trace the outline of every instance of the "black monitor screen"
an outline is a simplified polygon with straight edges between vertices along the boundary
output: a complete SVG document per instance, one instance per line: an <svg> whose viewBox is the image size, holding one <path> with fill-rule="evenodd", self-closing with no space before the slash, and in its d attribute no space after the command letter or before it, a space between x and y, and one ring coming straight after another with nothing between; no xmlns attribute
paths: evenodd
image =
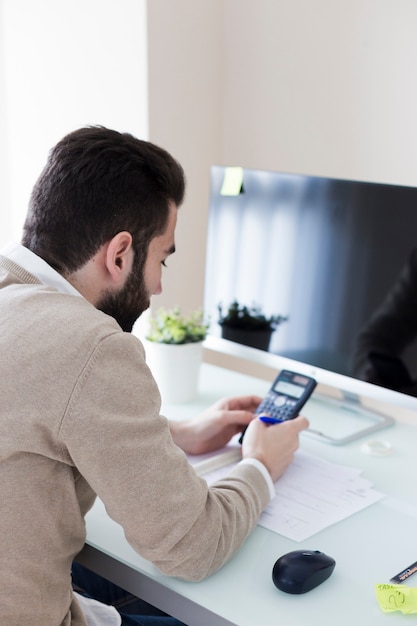
<svg viewBox="0 0 417 626"><path fill-rule="evenodd" d="M247 169L242 169L242 184L232 196L224 193L224 183L228 168L214 165L211 169L211 192L209 212L205 292L205 310L211 316L213 334L220 334L217 310L219 302L225 307L234 299L246 305L259 304L265 314L288 316L288 320L280 326L273 335L269 351L343 374L354 375L352 360L360 331L388 293L417 243L417 188Z"/></svg>

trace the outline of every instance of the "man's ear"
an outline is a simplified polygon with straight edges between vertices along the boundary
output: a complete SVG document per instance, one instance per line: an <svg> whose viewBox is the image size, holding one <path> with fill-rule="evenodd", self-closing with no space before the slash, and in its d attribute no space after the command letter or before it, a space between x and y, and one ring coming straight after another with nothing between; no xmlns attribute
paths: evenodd
<svg viewBox="0 0 417 626"><path fill-rule="evenodd" d="M105 257L105 263L107 271L113 283L118 284L123 283L130 272L132 267L133 260L132 235L126 231L122 231L117 234L108 242Z"/></svg>

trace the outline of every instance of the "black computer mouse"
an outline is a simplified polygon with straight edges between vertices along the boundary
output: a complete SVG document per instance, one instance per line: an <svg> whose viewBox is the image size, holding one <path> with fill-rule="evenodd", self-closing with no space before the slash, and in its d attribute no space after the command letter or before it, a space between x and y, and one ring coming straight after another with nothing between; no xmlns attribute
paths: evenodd
<svg viewBox="0 0 417 626"><path fill-rule="evenodd" d="M317 550L296 550L283 555L275 562L272 573L272 578L274 583L277 588L285 592L293 594L301 594L313 589L329 578L335 567L335 560L324 553Z"/></svg>

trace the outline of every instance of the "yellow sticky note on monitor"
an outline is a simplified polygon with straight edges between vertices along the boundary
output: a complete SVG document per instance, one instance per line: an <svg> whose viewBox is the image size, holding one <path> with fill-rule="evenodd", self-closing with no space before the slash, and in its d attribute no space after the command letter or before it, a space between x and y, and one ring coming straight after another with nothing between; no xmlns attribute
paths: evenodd
<svg viewBox="0 0 417 626"><path fill-rule="evenodd" d="M405 614L417 613L417 588L411 588L404 585L376 584L375 589L380 608L385 612L390 612L399 611Z"/></svg>
<svg viewBox="0 0 417 626"><path fill-rule="evenodd" d="M231 196L235 196L239 195L242 191L243 185L243 167L226 167L224 177L220 193L220 195Z"/></svg>

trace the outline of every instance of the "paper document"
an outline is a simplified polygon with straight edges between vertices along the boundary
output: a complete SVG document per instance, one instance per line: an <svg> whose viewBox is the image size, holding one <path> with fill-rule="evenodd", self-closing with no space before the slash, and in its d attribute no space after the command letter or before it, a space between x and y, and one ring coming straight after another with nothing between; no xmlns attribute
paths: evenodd
<svg viewBox="0 0 417 626"><path fill-rule="evenodd" d="M261 515L258 524L295 541L303 541L327 527L346 518L383 498L384 494L373 489L371 482L362 476L359 469L331 463L298 449L295 455L295 459L286 472L275 484L276 495ZM225 476L227 471L237 462L228 460L227 453L238 457L239 451L236 446L230 445L223 459L223 467L218 466L222 464L217 454L190 459L200 475L204 471L204 477L209 485Z"/></svg>

